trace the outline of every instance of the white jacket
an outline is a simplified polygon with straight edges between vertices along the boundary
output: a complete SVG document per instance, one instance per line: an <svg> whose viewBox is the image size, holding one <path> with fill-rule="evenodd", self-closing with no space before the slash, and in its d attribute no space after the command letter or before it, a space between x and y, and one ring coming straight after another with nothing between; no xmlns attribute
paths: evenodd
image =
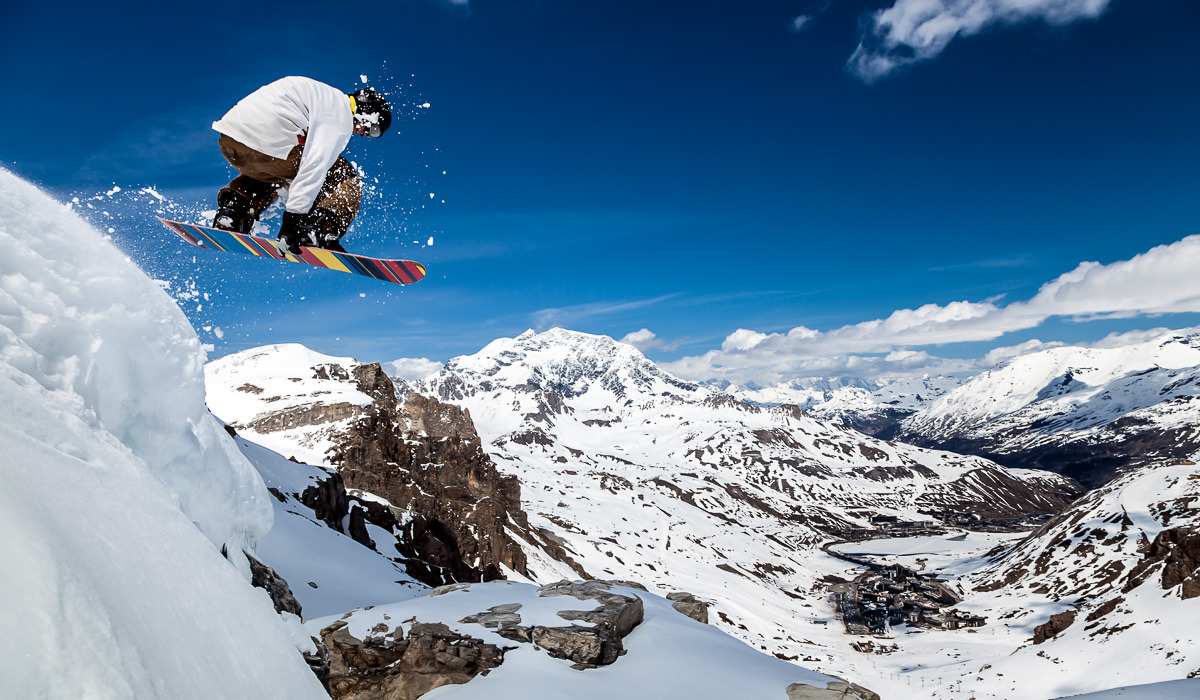
<svg viewBox="0 0 1200 700"><path fill-rule="evenodd" d="M289 186L286 211L303 214L309 212L330 168L347 145L353 132L354 123L349 96L333 87L306 77L291 76L280 79L258 89L240 101L219 120L213 123L212 128L262 153L285 160L293 148L302 143L304 147L297 175Z"/></svg>

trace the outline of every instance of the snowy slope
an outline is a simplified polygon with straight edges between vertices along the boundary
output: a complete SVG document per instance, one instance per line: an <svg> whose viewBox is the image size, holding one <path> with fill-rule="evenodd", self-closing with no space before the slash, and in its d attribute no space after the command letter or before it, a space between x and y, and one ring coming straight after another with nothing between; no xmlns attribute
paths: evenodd
<svg viewBox="0 0 1200 700"><path fill-rule="evenodd" d="M999 500L1026 477L1052 488L1054 476L1001 470L985 461L886 443L780 408L752 407L664 374L632 349L601 337L556 331L496 341L475 356L459 358L417 389L466 405L497 464L522 478L522 498L533 525L562 544L575 563L597 577L641 581L660 593L684 588L711 602L714 624L770 654L863 684L887 697L907 697L919 687L938 699L1031 700L1187 675L1192 658L1171 645L1186 647L1190 637L1152 622L1164 610L1149 603L1151 587L1133 591L1128 614L1121 606L1105 614L1137 616L1142 625L1072 648L1075 627L1039 646L1030 645L1037 627L1074 604L1084 589L1055 588L1070 583L1095 591L1111 559L1084 556L1116 532L1080 539L1078 552L1051 548L1027 586L1018 575L1008 582L992 549L1021 536L980 533L862 543L858 552L883 551L887 560L942 570L966 596L958 609L987 616L989 625L978 631L918 631L896 635L897 652L876 658L851 651L827 598L826 576L852 577L855 570L812 547L842 526L866 526L872 513L921 518L914 504L932 496ZM353 369L354 363L286 348L251 350L224 360L236 373L209 372L228 385L212 389L228 398L229 418L241 424L277 425L271 406L320 415L321 396L354 397L331 372L334 364ZM1120 501L1135 523L1142 511L1179 520L1195 481L1177 480L1123 489ZM529 571L539 582L574 576L570 570L531 550ZM1134 664L1108 664L1101 673L1089 662L1088 647L1105 644ZM1119 545L1127 564L1139 557L1137 543L1163 529L1146 523ZM266 386L273 372L286 379L267 392L235 391L254 375ZM277 441L285 454L306 436L302 429L284 439L269 431L255 438ZM1110 521L1087 530L1116 527L1111 506L1087 520ZM1186 608L1166 608L1173 617L1186 617ZM1015 482L988 481L1006 474Z"/></svg>
<svg viewBox="0 0 1200 700"><path fill-rule="evenodd" d="M204 408L203 357L196 335L172 301L103 237L64 207L6 171L0 170L0 351L0 432L5 451L0 469L0 556L6 571L0 578L0 608L11 631L0 644L0 674L7 697L211 698L216 697L320 697L324 696L266 595L247 583L248 565L240 554L271 526L269 497L260 478ZM223 545L243 567L242 574L219 553Z"/></svg>
<svg viewBox="0 0 1200 700"><path fill-rule="evenodd" d="M978 674L986 679L1019 674L1038 677L1056 696L1108 687L1178 679L1200 672L1200 631L1196 627L1200 569L1195 539L1200 538L1200 471L1194 462L1140 468L1087 495L1033 535L969 578L967 585L989 596L995 609L1008 608L1009 620L1044 624L1050 612L1073 612L1075 621L1042 644L1026 644Z"/></svg>
<svg viewBox="0 0 1200 700"><path fill-rule="evenodd" d="M1185 679L1158 683L1133 685L1094 693L1069 696L1070 700L1193 700L1200 697L1200 679ZM1059 700L1068 700L1066 697Z"/></svg>
<svg viewBox="0 0 1200 700"><path fill-rule="evenodd" d="M904 421L898 438L991 456L1005 463L1040 466L1079 477L1094 486L1104 482L1121 469L1186 456L1200 446L1200 333L1193 329L1122 347L1104 348L1060 347L1018 357L1001 367L979 375Z"/></svg>
<svg viewBox="0 0 1200 700"><path fill-rule="evenodd" d="M897 653L872 659L871 665L885 671L885 678L903 679L906 688L928 688L928 696L949 700L1042 700L1098 691L1098 697L1125 697L1124 691L1105 689L1164 682L1163 695L1146 695L1160 688L1128 691L1128 697L1192 698L1196 683L1174 684L1170 682L1200 675L1200 635L1196 627L1200 573L1200 471L1193 463L1144 467L1090 493L1027 538L971 533L964 539L915 538L839 545L838 550L938 572L965 598L956 608L988 618L985 626L974 632L896 630ZM862 682L886 697L900 690L897 684L863 675ZM850 674L853 659L844 666Z"/></svg>
<svg viewBox="0 0 1200 700"><path fill-rule="evenodd" d="M299 495L315 484L331 476L325 468L295 463L261 446L239 437L236 443L259 472L275 497L272 501L275 512L275 526L258 541L256 556L271 567L288 582L293 594L302 607L305 619L344 613L359 607L401 601L426 593L429 587L413 580L395 560L395 534L371 524L365 525L376 548L366 546L319 520L313 510L300 501Z"/></svg>

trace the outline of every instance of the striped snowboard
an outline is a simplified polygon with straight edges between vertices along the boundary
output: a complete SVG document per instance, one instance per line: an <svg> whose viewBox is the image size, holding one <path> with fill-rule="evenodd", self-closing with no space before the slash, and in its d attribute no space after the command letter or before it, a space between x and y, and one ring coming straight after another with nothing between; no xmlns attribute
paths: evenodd
<svg viewBox="0 0 1200 700"><path fill-rule="evenodd" d="M426 271L423 265L414 261L381 259L317 248L302 247L300 256L291 256L280 251L274 241L255 236L163 219L156 218L190 244L201 248L246 254L306 264L346 272L402 285L415 283L425 277Z"/></svg>

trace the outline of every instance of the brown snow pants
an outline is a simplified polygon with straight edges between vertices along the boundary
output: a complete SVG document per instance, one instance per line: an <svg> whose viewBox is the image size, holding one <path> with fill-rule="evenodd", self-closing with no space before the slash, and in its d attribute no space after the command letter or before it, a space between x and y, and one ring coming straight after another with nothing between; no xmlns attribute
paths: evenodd
<svg viewBox="0 0 1200 700"><path fill-rule="evenodd" d="M277 199L277 189L289 184L298 173L303 146L298 145L292 149L287 159L279 159L257 151L222 133L218 142L222 156L241 174L226 186L249 199L256 218ZM361 206L363 183L351 164L340 155L328 172L313 206L328 209L336 215L344 231L356 216Z"/></svg>

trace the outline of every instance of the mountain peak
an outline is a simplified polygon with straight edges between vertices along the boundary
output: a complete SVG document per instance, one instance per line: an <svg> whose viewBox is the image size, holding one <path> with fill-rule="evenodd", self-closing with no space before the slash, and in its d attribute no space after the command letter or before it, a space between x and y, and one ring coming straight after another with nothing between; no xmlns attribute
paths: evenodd
<svg viewBox="0 0 1200 700"><path fill-rule="evenodd" d="M481 389L521 387L555 392L565 397L575 397L596 391L624 399L638 395L644 397L701 393L706 395L712 391L678 379L660 369L633 346L619 342L607 336L590 334L558 328L539 333L529 330L516 337L495 340L473 355L454 358L448 362L442 372L430 380L436 385L456 376Z"/></svg>

